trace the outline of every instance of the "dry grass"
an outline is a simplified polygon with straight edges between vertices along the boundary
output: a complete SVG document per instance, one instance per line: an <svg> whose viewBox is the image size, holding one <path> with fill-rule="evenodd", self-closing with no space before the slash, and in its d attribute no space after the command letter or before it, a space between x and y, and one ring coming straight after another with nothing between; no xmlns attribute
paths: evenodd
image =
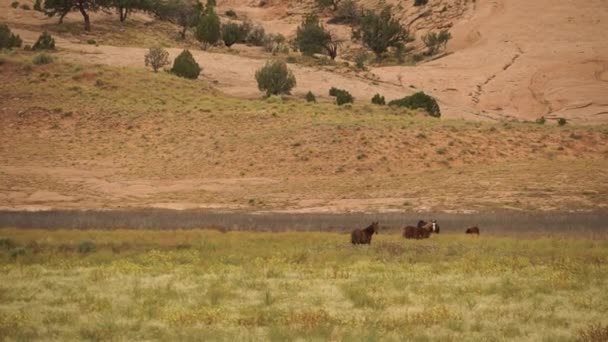
<svg viewBox="0 0 608 342"><path fill-rule="evenodd" d="M31 66L18 55L7 56L0 75L4 123L0 140L0 160L5 166L0 183L9 206L45 205L64 207L162 206L171 203L227 208L264 209L324 208L331 210L391 209L398 210L492 210L501 208L523 210L554 210L599 209L607 206L607 128L603 126L548 127L524 123L496 124L432 119L399 110L362 104L342 109L328 103L311 104L292 98L276 102L236 99L218 94L209 84L179 79L168 74L110 67L73 65L59 62L44 66ZM41 194L31 197L39 190L50 192L53 198Z"/></svg>
<svg viewBox="0 0 608 342"><path fill-rule="evenodd" d="M447 234L423 241L404 241L396 235L376 236L371 247L352 247L347 235L331 233L224 233L198 230L184 231L69 231L2 229L0 235L12 241L14 247L0 247L0 268L4 277L0 287L0 338L8 340L50 338L60 340L83 339L110 340L122 339L291 340L302 338L309 340L469 340L563 341L602 334L608 302L606 292L608 243L604 240L545 238L534 240L490 237L476 239ZM85 240L95 245L94 250L78 250ZM25 253L13 255L14 248L22 248Z"/></svg>

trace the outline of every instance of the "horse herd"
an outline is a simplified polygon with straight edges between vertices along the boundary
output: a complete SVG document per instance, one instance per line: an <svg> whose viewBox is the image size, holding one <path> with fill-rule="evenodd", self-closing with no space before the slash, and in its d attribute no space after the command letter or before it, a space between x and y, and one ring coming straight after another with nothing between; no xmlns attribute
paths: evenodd
<svg viewBox="0 0 608 342"><path fill-rule="evenodd" d="M424 239L429 238L432 233L439 234L440 232L440 227L435 219L428 222L421 220L415 226L408 225L402 229L402 236L406 239ZM373 221L372 224L365 228L361 229L355 229L351 234L351 243L356 245L359 244L371 244L373 234L377 234L379 229L379 221ZM477 225L466 229L465 234L478 235L479 237L480 231Z"/></svg>

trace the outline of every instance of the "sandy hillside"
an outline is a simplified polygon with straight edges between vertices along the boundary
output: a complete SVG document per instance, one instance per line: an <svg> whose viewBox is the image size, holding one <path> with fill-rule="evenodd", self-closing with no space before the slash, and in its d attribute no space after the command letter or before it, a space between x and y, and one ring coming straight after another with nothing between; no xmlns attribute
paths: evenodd
<svg viewBox="0 0 608 342"><path fill-rule="evenodd" d="M569 0L557 2L544 0L532 2L520 0L506 0L471 2L458 0L430 0L428 6L416 7L403 1L386 1L397 8L401 7L399 15L417 38L429 30L450 28L454 38L447 48L454 53L439 60L414 67L384 67L372 69L381 80L407 88L412 85L436 95L448 109L448 115L454 117L482 116L533 119L541 116L560 117L582 121L606 121L608 114L608 46L599 32L608 32L608 7L603 0L590 1L583 3ZM258 1L243 2L227 0L218 2L222 8L234 8L250 17L265 23L265 27L289 35L299 23L292 18L312 7L311 3L291 2L289 6L280 1L271 2L263 9L253 7ZM378 8L379 1L367 0L359 2L369 8ZM348 35L348 30L330 25L331 30ZM268 12L274 13L276 17L269 17ZM414 45L421 45L419 40Z"/></svg>
<svg viewBox="0 0 608 342"><path fill-rule="evenodd" d="M550 118L562 117L581 122L607 122L608 113L608 46L598 32L608 32L608 7L603 0L589 1L582 5L574 1L562 1L557 4L547 0L532 2L520 0L471 3L458 0L431 0L425 8L402 4L399 15L417 37L431 29L450 27L455 39L447 46L451 53L446 57L417 66L378 67L365 74L348 74L292 65L298 81L295 93L300 95L310 91L323 95L331 85L349 89L359 99L367 99L378 91L391 100L421 89L440 99L444 115L449 118L513 118L529 120L544 116ZM228 54L196 51L195 56L204 68L204 77L214 80L222 91L238 96L255 97L260 95L253 78L254 72L265 60ZM262 24L270 32L280 32L288 36L292 35L302 15L313 7L309 2L296 2L274 1L260 8L257 1L227 1L219 1L219 13L233 7L238 13ZM101 45L97 47L60 40L59 45L67 59L112 65L143 66L144 48L129 48ZM55 21L32 11L15 10L3 2L0 20L8 22L28 41L37 37L36 26L47 25ZM330 29L342 35L348 35L349 30L343 26L329 25ZM365 7L379 7L375 1L362 1ZM66 20L77 21L81 18L74 12ZM175 49L170 51L174 55L179 51Z"/></svg>

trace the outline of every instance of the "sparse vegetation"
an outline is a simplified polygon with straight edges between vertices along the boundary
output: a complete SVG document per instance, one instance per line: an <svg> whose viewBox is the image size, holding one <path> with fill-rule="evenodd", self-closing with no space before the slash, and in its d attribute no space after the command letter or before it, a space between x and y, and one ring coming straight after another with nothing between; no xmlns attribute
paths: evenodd
<svg viewBox="0 0 608 342"><path fill-rule="evenodd" d="M214 45L220 40L221 36L221 26L220 19L212 8L204 12L197 27L195 35L196 39L202 43L204 49L210 46Z"/></svg>
<svg viewBox="0 0 608 342"><path fill-rule="evenodd" d="M28 11L32 9L31 8L28 4L23 4L19 7L23 10L24 10Z"/></svg>
<svg viewBox="0 0 608 342"><path fill-rule="evenodd" d="M15 9L18 8L19 4L19 2L18 1L14 1L11 3L11 7Z"/></svg>
<svg viewBox="0 0 608 342"><path fill-rule="evenodd" d="M335 97L336 97L336 104L339 106L350 103L354 103L354 99L352 95L347 91L345 90L332 87L329 91L329 95Z"/></svg>
<svg viewBox="0 0 608 342"><path fill-rule="evenodd" d="M233 22L222 24L222 39L227 47L231 47L231 46L239 41L243 34L241 32L241 25Z"/></svg>
<svg viewBox="0 0 608 342"><path fill-rule="evenodd" d="M322 8L330 7L330 5L335 12L338 8L338 6L342 0L316 0L317 5Z"/></svg>
<svg viewBox="0 0 608 342"><path fill-rule="evenodd" d="M172 68L171 72L177 76L189 79L197 79L202 69L199 65L194 59L192 55L189 50L185 50L176 57Z"/></svg>
<svg viewBox="0 0 608 342"><path fill-rule="evenodd" d="M377 60L380 60L389 47L395 47L410 42L409 33L406 28L402 26L397 18L393 16L391 7L387 6L378 14L369 10L363 15L357 28L353 30L353 38L361 40L362 44L371 50L376 54Z"/></svg>
<svg viewBox="0 0 608 342"><path fill-rule="evenodd" d="M336 58L339 46L341 45L341 41L336 38L320 24L319 19L315 14L310 14L304 18L302 24L297 28L295 42L299 50L305 55L311 56L316 53L324 52L333 60Z"/></svg>
<svg viewBox="0 0 608 342"><path fill-rule="evenodd" d="M428 2L428 0L414 0L414 6L423 6L427 4Z"/></svg>
<svg viewBox="0 0 608 342"><path fill-rule="evenodd" d="M418 92L410 96L407 96L401 99L395 100L389 102L389 106L404 107L412 109L423 109L431 116L440 118L441 114L439 106L434 98L428 95L423 92Z"/></svg>
<svg viewBox="0 0 608 342"><path fill-rule="evenodd" d="M311 92L313 91L309 91L306 95L305 99L306 99L307 103L308 102L316 103L316 96Z"/></svg>
<svg viewBox="0 0 608 342"><path fill-rule="evenodd" d="M170 64L169 59L169 54L166 50L161 47L151 47L145 57L145 63L146 67L151 66L156 73L160 68Z"/></svg>
<svg viewBox="0 0 608 342"><path fill-rule="evenodd" d="M536 121L535 122L540 125L544 125L546 121L545 117L543 116L539 117L541 118L536 119Z"/></svg>
<svg viewBox="0 0 608 342"><path fill-rule="evenodd" d="M210 13L214 13L212 8L207 8L207 11L203 11L203 6L198 0L151 0L148 2L143 0L142 5L143 9L152 13L158 18L173 23L181 28L179 36L182 40L186 39L187 30L197 27L197 36L196 38L200 40L198 34L200 34L197 25ZM219 27L217 29L219 32Z"/></svg>
<svg viewBox="0 0 608 342"><path fill-rule="evenodd" d="M19 35L14 35L6 24L0 24L0 49L11 49L14 47L21 47L22 41Z"/></svg>
<svg viewBox="0 0 608 342"><path fill-rule="evenodd" d="M451 35L448 30L443 30L438 33L434 32L430 32L425 35L422 39L424 43L427 48L427 55L432 56L436 54L441 48L446 49L448 41L451 39Z"/></svg>
<svg viewBox="0 0 608 342"><path fill-rule="evenodd" d="M365 64L367 60L367 53L364 51L359 51L355 56L355 64L356 68L360 70L364 70L366 69Z"/></svg>
<svg viewBox="0 0 608 342"><path fill-rule="evenodd" d="M39 37L37 41L35 43L32 48L34 50L51 50L55 49L55 41L53 37L46 31L44 31Z"/></svg>
<svg viewBox="0 0 608 342"><path fill-rule="evenodd" d="M385 98L379 94L375 94L372 98L371 100L372 104L381 105L385 105Z"/></svg>
<svg viewBox="0 0 608 342"><path fill-rule="evenodd" d="M557 120L559 126L563 126L567 124L567 120L564 118L559 118L558 121Z"/></svg>
<svg viewBox="0 0 608 342"><path fill-rule="evenodd" d="M33 58L32 63L36 65L40 65L49 64L53 62L53 57L46 53L40 53Z"/></svg>
<svg viewBox="0 0 608 342"><path fill-rule="evenodd" d="M280 34L273 34L265 35L264 40L263 46L265 51L273 54L274 55L281 53L288 53L288 48L286 44L286 39L283 35L279 33Z"/></svg>
<svg viewBox="0 0 608 342"><path fill-rule="evenodd" d="M344 0L340 2L340 3L332 18L327 23L334 24L340 24L355 25L359 23L361 17L361 13L356 4L354 0Z"/></svg>
<svg viewBox="0 0 608 342"><path fill-rule="evenodd" d="M79 11L83 18L84 30L87 31L91 31L90 12L99 10L102 6L103 2L99 2L94 0L36 0L35 8L50 17L59 16L59 23L62 23L65 16L72 11ZM43 1L42 5L39 4Z"/></svg>
<svg viewBox="0 0 608 342"><path fill-rule="evenodd" d="M230 9L225 12L225 14L226 16L232 19L236 19L237 17L237 15L235 11L231 9Z"/></svg>
<svg viewBox="0 0 608 342"><path fill-rule="evenodd" d="M268 61L264 67L256 71L255 77L258 85L259 90L265 92L266 96L285 94L290 94L291 90L296 86L296 81L295 77L284 62L280 61Z"/></svg>

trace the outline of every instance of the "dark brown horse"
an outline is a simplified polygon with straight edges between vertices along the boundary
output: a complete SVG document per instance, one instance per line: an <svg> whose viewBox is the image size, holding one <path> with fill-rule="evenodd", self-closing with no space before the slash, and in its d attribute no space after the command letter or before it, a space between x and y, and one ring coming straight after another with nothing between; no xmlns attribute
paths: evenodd
<svg viewBox="0 0 608 342"><path fill-rule="evenodd" d="M405 239L412 239L416 238L416 230L417 228L413 226L409 226L409 225L404 228L403 229L403 234L402 234Z"/></svg>
<svg viewBox="0 0 608 342"><path fill-rule="evenodd" d="M351 240L352 244L370 244L371 242L372 236L374 233L378 233L379 223L376 221L369 226L363 229L355 229L351 234Z"/></svg>
<svg viewBox="0 0 608 342"><path fill-rule="evenodd" d="M465 234L477 234L475 235L479 236L480 232L479 228L477 226L473 226L466 229Z"/></svg>
<svg viewBox="0 0 608 342"><path fill-rule="evenodd" d="M426 226L420 226L416 228L415 238L418 239L425 239L430 237L431 232L430 228L429 230Z"/></svg>

